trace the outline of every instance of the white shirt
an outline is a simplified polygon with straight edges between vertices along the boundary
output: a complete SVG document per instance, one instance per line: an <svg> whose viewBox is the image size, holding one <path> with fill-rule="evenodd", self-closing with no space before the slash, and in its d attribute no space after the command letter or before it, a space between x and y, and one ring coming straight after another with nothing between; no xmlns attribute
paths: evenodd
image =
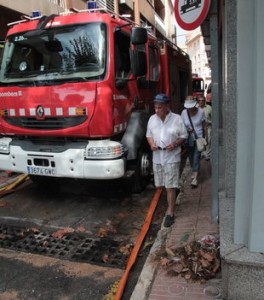
<svg viewBox="0 0 264 300"><path fill-rule="evenodd" d="M197 135L197 137L203 137L203 126L202 124L205 119L205 115L203 109L199 108L198 108L197 112L194 116L190 116L196 133ZM189 117L188 116L187 109L184 109L182 112L181 116L184 123L187 129L187 130L193 127L192 126L190 123Z"/></svg>
<svg viewBox="0 0 264 300"><path fill-rule="evenodd" d="M182 119L180 115L170 112L166 116L164 122L155 114L150 117L147 128L146 137L152 137L156 145L164 149L168 144L175 142L177 138L181 138L186 139L188 135ZM181 147L176 147L173 151L161 150L153 151L153 163L165 165L163 164L171 163L180 162L181 158Z"/></svg>

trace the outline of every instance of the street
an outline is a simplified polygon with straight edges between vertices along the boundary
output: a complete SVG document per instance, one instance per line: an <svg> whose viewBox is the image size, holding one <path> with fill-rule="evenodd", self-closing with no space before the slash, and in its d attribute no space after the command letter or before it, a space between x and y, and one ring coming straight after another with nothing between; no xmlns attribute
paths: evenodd
<svg viewBox="0 0 264 300"><path fill-rule="evenodd" d="M120 183L114 182L97 183L93 182L71 180L63 182L55 189L42 189L28 180L23 188L0 199L0 257L1 262L0 299L104 299L112 285L120 279L124 271L126 262L143 223L152 197L155 191L151 182L142 194L125 194L120 187ZM132 291L149 249L153 242L162 220L165 198L161 197L148 235L139 256L139 261L130 276L124 295L130 295Z"/></svg>

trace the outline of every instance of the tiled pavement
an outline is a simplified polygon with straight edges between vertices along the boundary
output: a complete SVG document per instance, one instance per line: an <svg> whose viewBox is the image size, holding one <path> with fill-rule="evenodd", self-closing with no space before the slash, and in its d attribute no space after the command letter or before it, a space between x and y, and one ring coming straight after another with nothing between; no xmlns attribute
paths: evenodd
<svg viewBox="0 0 264 300"><path fill-rule="evenodd" d="M200 239L204 236L209 234L218 237L219 233L218 224L211 224L211 166L209 161L202 160L201 167L201 172L199 178L199 186L194 189L190 187L190 171L184 174L183 183L183 192L180 196L180 205L176 206L175 211L176 220L167 236L166 243L166 247L171 248L175 248L189 242ZM196 282L186 281L182 276L173 276L167 275L166 271L160 265L154 280L148 300L197 300L222 299L221 290L221 274L218 274L218 278L212 279L203 284Z"/></svg>

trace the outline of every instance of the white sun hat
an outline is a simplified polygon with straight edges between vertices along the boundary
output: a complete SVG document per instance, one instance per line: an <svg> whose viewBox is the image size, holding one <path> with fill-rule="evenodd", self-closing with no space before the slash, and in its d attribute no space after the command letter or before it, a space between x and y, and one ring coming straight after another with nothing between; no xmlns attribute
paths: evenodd
<svg viewBox="0 0 264 300"><path fill-rule="evenodd" d="M193 97L188 96L185 101L184 106L184 107L188 109L191 108L195 107L197 103L196 99L191 98Z"/></svg>

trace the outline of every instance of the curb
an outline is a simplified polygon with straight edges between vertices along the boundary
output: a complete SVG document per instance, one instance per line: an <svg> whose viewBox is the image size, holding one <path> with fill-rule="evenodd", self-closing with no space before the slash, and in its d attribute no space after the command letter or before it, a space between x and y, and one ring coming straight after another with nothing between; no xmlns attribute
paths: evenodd
<svg viewBox="0 0 264 300"><path fill-rule="evenodd" d="M165 242L168 234L171 230L171 228L167 229L160 229L158 233L154 243L151 248L150 252L143 267L143 269L139 277L138 281L130 298L130 300L147 300L148 298L149 293L158 270L159 265L159 261L156 258L156 253L160 250L162 246Z"/></svg>

